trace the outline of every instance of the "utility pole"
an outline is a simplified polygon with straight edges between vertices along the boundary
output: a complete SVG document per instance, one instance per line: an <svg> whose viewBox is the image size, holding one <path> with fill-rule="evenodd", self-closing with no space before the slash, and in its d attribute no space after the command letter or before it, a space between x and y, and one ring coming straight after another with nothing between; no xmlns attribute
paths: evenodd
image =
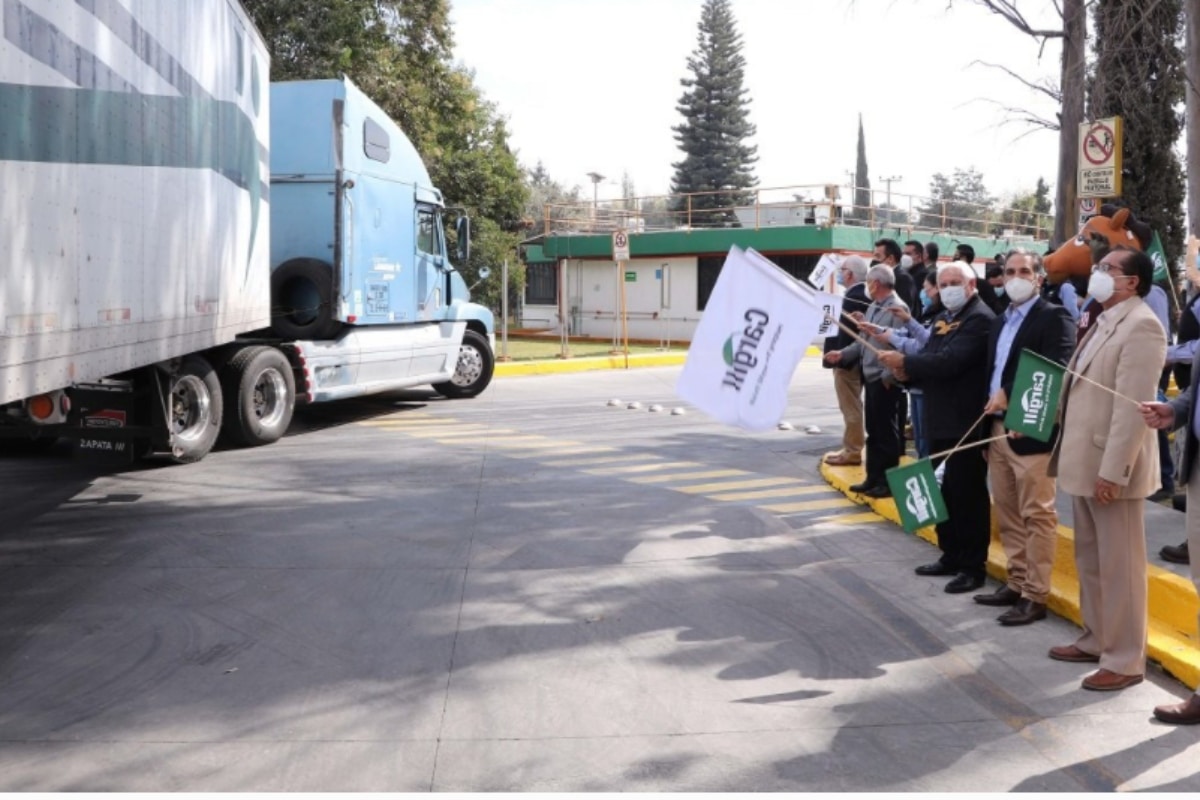
<svg viewBox="0 0 1200 800"><path fill-rule="evenodd" d="M892 220L891 186L893 182L898 182L904 179L902 176L893 176L889 177L882 177L878 180L887 184L886 195L887 219L887 223L890 224Z"/></svg>

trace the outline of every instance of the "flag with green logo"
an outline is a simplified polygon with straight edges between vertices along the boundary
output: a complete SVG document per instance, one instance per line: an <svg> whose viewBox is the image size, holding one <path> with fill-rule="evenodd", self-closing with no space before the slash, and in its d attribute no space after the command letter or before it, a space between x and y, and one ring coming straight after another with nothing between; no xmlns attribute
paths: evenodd
<svg viewBox="0 0 1200 800"><path fill-rule="evenodd" d="M947 519L948 515L943 497L930 460L926 458L890 469L885 474L900 515L902 526L906 532L912 533L921 528L939 523Z"/></svg>
<svg viewBox="0 0 1200 800"><path fill-rule="evenodd" d="M1006 428L1042 442L1049 441L1055 425L1066 371L1064 366L1028 350L1023 350L1020 355L1013 388L1004 422Z"/></svg>
<svg viewBox="0 0 1200 800"><path fill-rule="evenodd" d="M1153 281L1158 282L1168 280L1168 272L1165 252L1158 233L1154 231L1152 242L1146 252L1151 258L1154 264Z"/></svg>

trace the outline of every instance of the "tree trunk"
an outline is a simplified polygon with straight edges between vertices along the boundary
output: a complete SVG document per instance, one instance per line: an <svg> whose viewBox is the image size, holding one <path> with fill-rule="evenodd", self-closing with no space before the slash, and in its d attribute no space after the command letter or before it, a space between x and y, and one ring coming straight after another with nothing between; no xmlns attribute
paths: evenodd
<svg viewBox="0 0 1200 800"><path fill-rule="evenodd" d="M1200 235L1200 87L1200 19L1200 0L1185 0L1185 25L1186 29L1185 62L1187 80L1186 91L1186 137L1187 200L1188 235Z"/></svg>
<svg viewBox="0 0 1200 800"><path fill-rule="evenodd" d="M1086 33L1086 17L1085 0L1063 0L1062 6L1064 31L1061 80L1062 102L1059 161L1056 201L1056 217L1052 246L1059 246L1074 236L1078 229L1077 177L1079 142L1079 126L1084 120ZM1188 0L1193 3L1200 0Z"/></svg>

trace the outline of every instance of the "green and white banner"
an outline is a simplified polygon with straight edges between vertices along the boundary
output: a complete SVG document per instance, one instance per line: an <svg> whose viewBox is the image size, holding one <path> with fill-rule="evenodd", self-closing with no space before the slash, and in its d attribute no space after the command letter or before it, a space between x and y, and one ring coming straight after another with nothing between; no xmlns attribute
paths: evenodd
<svg viewBox="0 0 1200 800"><path fill-rule="evenodd" d="M948 517L944 499L930 460L926 458L887 470L886 477L899 511L902 526L906 532L912 533L919 529L945 521Z"/></svg>
<svg viewBox="0 0 1200 800"><path fill-rule="evenodd" d="M1043 442L1050 440L1056 420L1066 371L1065 367L1028 350L1023 350L1019 360L1012 394L1004 422L1006 428Z"/></svg>
<svg viewBox="0 0 1200 800"><path fill-rule="evenodd" d="M753 249L744 251L735 246L730 250L693 337L676 389L680 397L719 421L749 431L765 431L777 425L788 406L788 391L793 373L829 313L812 288L796 280Z"/></svg>
<svg viewBox="0 0 1200 800"><path fill-rule="evenodd" d="M1168 272L1165 252L1158 233L1154 231L1152 242L1146 252L1151 258L1154 264L1153 281L1158 282L1164 281L1168 279Z"/></svg>

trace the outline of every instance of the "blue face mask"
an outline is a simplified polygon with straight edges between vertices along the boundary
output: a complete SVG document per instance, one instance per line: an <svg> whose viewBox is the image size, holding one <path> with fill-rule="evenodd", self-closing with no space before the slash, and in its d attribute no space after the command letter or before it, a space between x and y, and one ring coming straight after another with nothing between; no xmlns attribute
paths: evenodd
<svg viewBox="0 0 1200 800"><path fill-rule="evenodd" d="M932 303L932 300L927 293L925 289L922 288L919 293L920 300L923 308L926 309L930 307Z"/></svg>
<svg viewBox="0 0 1200 800"><path fill-rule="evenodd" d="M840 286L844 286L845 284L844 272L841 270L837 270L835 278L836 284Z"/></svg>

